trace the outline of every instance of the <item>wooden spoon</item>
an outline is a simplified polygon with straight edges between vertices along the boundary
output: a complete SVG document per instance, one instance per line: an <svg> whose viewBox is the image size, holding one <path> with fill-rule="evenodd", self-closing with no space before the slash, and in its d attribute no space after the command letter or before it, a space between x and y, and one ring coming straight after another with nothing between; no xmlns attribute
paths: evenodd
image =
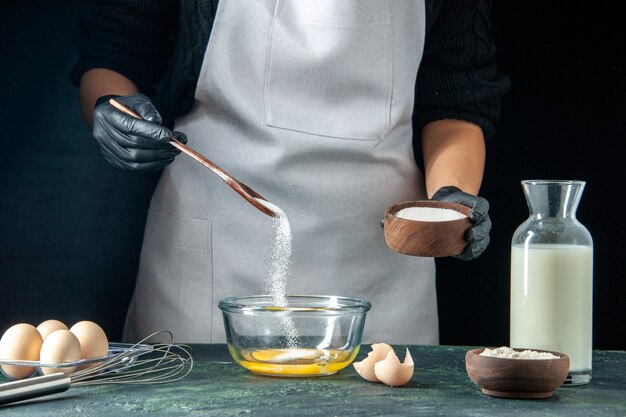
<svg viewBox="0 0 626 417"><path fill-rule="evenodd" d="M203 165L208 168L217 175L239 194L251 204L265 214L271 217L277 217L280 215L258 200L268 201L249 187L236 179L202 155L176 139L172 137L170 144ZM118 110L138 119L142 119L142 117L133 111L112 98L108 102Z"/></svg>

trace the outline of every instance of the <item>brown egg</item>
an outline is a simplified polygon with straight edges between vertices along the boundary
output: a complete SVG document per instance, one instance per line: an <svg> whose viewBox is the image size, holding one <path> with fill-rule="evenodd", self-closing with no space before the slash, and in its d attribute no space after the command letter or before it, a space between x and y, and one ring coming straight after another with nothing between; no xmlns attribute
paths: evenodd
<svg viewBox="0 0 626 417"><path fill-rule="evenodd" d="M106 335L102 328L94 322L88 321L80 321L72 326L70 330L79 340L81 348L81 359L86 359L105 356L108 354L108 340Z"/></svg>
<svg viewBox="0 0 626 417"><path fill-rule="evenodd" d="M41 335L43 340L45 341L46 337L53 332L57 330L68 330L68 328L65 324L60 321L54 319L50 319L43 322L37 326L37 329Z"/></svg>
<svg viewBox="0 0 626 417"><path fill-rule="evenodd" d="M68 330L59 329L49 334L45 339L42 346L39 359L42 364L55 364L65 362L73 362L81 359L81 346L77 337ZM69 367L41 367L41 372L45 375L61 372L68 374L74 372L77 368L77 366Z"/></svg>
<svg viewBox="0 0 626 417"><path fill-rule="evenodd" d="M43 341L42 337L35 327L29 324L21 323L10 327L4 334L0 340L0 359L7 360L24 360L37 361L39 358L39 354ZM25 378L34 373L35 367L11 365L1 365L2 370L10 379L20 379Z"/></svg>

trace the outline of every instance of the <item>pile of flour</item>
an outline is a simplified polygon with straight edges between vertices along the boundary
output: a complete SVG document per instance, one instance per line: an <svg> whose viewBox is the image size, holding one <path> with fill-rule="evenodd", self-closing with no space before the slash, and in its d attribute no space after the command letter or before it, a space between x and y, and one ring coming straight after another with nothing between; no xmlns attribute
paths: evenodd
<svg viewBox="0 0 626 417"><path fill-rule="evenodd" d="M552 354L548 352L540 352L532 350L525 350L520 352L513 349L509 347L500 347L492 349L487 348L479 355L484 356L500 358L515 359L558 359L559 357Z"/></svg>
<svg viewBox="0 0 626 417"><path fill-rule="evenodd" d="M455 220L467 217L462 213L451 209L432 207L408 207L403 209L402 209L395 213L397 217L410 220L435 222Z"/></svg>

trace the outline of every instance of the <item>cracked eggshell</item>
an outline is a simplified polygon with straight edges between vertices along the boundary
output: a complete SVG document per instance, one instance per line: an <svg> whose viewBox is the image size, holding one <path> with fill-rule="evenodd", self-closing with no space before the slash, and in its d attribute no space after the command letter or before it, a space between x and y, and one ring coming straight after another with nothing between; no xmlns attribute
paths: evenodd
<svg viewBox="0 0 626 417"><path fill-rule="evenodd" d="M401 364L397 356L393 351L389 352L384 360L375 363L374 370L376 377L382 382L391 386L403 386L409 382L414 372L414 362L407 348L404 363Z"/></svg>
<svg viewBox="0 0 626 417"><path fill-rule="evenodd" d="M375 364L380 361L384 360L393 350L391 346L385 343L379 343L375 344L372 344L372 351L368 353L368 357L362 361L353 363L353 365L359 375L370 382L380 382L375 373Z"/></svg>

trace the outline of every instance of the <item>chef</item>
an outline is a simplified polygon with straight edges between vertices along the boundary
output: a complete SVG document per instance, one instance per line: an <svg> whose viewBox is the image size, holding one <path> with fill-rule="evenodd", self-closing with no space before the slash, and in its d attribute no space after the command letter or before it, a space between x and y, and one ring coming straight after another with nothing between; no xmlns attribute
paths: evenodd
<svg viewBox="0 0 626 417"><path fill-rule="evenodd" d="M428 198L457 202L471 207L473 227L466 233L467 247L460 259L475 259L488 245L490 224L487 202L478 195L485 161L485 137L492 135L499 112L499 97L508 89L508 80L496 73L493 44L488 33L490 1L432 0L195 0L142 2L131 0L98 1L81 20L73 37L81 55L70 76L80 88L81 109L105 158L118 169L137 171L163 170L149 209L135 291L127 315L123 339L133 342L159 329L172 329L178 341L214 343L224 341L224 329L217 303L224 297L262 292L272 237L272 222L215 176L188 157L177 158L178 151L168 143L173 137L186 143L284 210L291 224L293 250L286 292L297 294L330 294L366 299L372 303L364 334L364 343L438 344L438 330L434 260L397 254L387 247L379 223L387 207L397 202ZM111 106L111 96L145 119L134 119ZM423 157L423 170L416 161L414 147Z"/></svg>

